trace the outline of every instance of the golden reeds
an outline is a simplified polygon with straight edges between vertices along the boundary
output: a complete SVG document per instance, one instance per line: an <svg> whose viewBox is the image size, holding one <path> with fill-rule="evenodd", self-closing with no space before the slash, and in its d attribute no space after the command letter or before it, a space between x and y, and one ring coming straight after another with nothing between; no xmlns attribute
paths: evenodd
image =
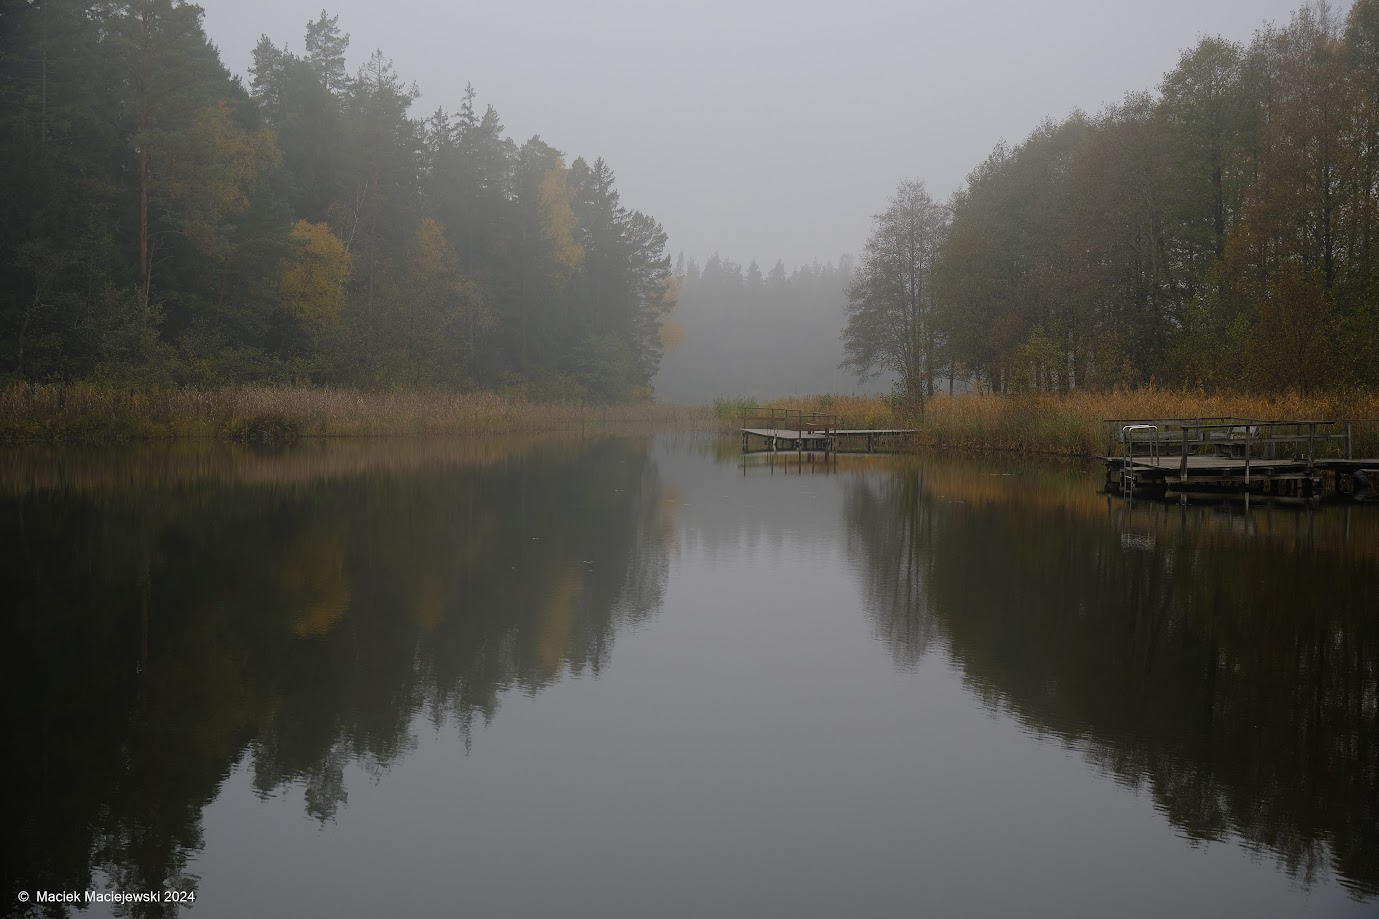
<svg viewBox="0 0 1379 919"><path fill-rule="evenodd" d="M1254 395L1223 394L1149 388L1104 392L1078 391L1066 394L989 395L940 395L928 400L922 415L899 401L881 397L807 397L775 402L776 407L836 413L843 427L916 428L923 444L936 447L995 450L1075 456L1096 456L1105 451L1107 419L1235 417L1263 420L1379 419L1379 393L1342 393ZM1357 426L1356 450L1367 449L1370 456L1379 452L1379 424Z"/></svg>
<svg viewBox="0 0 1379 919"><path fill-rule="evenodd" d="M599 426L650 424L669 427L690 427L709 424L705 410L648 402L605 405L585 402L532 401L492 392L465 393L443 390L402 390L368 391L302 386L250 386L203 389L172 387L127 391L80 383L72 384L16 384L0 389L0 442L76 442L105 443L144 439L199 437L284 441L302 437L522 433L586 429Z"/></svg>
<svg viewBox="0 0 1379 919"><path fill-rule="evenodd" d="M607 426L735 430L740 409L756 403L723 401L711 409L647 402L612 404L529 400L493 392L403 389L372 391L300 386L250 386L204 389L171 386L128 391L79 382L75 384L15 384L0 389L0 442L103 443L165 438L216 438L276 442L306 437L524 433L591 430ZM1105 420L1115 418L1240 417L1258 419L1379 419L1379 393L1237 395L1147 388L1138 390L1059 394L935 396L920 414L907 402L883 397L818 396L771 402L771 406L834 413L845 428L917 428L921 444L947 448L996 450L1076 456L1097 456L1105 447ZM1379 455L1379 424L1358 427L1356 450Z"/></svg>

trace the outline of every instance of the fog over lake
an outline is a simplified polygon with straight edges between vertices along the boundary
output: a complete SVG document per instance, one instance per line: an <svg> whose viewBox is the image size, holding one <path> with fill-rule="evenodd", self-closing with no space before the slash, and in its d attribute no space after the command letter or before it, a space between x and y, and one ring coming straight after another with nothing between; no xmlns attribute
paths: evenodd
<svg viewBox="0 0 1379 919"><path fill-rule="evenodd" d="M1346 919L1379 914L1379 448L1379 0L883 0L772 2L337 0L14 0L0 8L0 458L0 847L8 867L0 919L237 919L244 916L947 917Z"/></svg>
<svg viewBox="0 0 1379 919"><path fill-rule="evenodd" d="M1245 41L1269 20L1286 25L1296 0L1167 0L1151 5L1093 0L942 2L707 2L685 5L608 0L471 4L418 0L382 4L342 0L326 7L351 37L351 70L380 48L423 93L415 112L458 108L466 83L473 83L481 103L494 105L519 143L535 133L570 156L604 157L615 167L625 203L656 216L670 232L669 250L703 259L716 250L743 262L785 260L788 267L859 251L875 214L901 178L921 178L941 197L953 191L1000 139L1018 143L1045 117L1061 118L1076 107L1093 112L1131 92L1155 86L1201 34ZM231 70L247 78L251 51L262 32L300 54L304 25L320 14L321 0L205 0L205 28Z"/></svg>

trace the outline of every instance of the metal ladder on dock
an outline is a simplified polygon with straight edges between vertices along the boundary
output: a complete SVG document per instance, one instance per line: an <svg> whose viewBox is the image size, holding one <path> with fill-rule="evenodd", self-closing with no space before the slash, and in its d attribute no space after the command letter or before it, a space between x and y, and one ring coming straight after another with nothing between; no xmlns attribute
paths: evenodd
<svg viewBox="0 0 1379 919"><path fill-rule="evenodd" d="M1150 457L1157 468L1159 457L1159 429L1157 425L1149 424L1125 424L1121 430L1121 438L1125 450L1123 459L1120 483L1122 496L1132 495L1135 483L1134 464L1135 432L1152 432L1152 439L1141 441L1150 445Z"/></svg>

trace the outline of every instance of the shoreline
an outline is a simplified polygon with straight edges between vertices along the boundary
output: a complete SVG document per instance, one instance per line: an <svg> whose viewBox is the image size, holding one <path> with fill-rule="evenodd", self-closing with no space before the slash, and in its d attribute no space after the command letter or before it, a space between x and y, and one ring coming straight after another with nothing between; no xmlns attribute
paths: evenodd
<svg viewBox="0 0 1379 919"><path fill-rule="evenodd" d="M1098 459L1105 453L1108 419L1241 418L1263 421L1299 419L1348 419L1363 423L1355 449L1379 455L1379 392L1324 392L1312 394L1286 393L1256 395L1147 389L1099 392L1077 391L1066 394L937 395L929 399L922 416L883 397L812 397L777 401L774 406L810 412L833 412L849 426L884 428L910 427L918 430L917 445L929 449L993 452Z"/></svg>
<svg viewBox="0 0 1379 919"><path fill-rule="evenodd" d="M563 433L634 426L666 430L736 433L741 412L767 406L836 414L849 427L916 428L918 446L924 449L1095 458L1104 454L1106 418L1239 417L1266 420L1296 418L1379 419L1379 392L1335 392L1250 395L1150 389L1059 394L933 396L921 415L890 398L824 395L775 400L759 405L750 399L718 400L710 407L657 402L598 403L569 401L539 401L500 392L458 392L446 390L359 390L309 386L163 387L130 390L76 382L72 384L12 384L0 389L0 445L99 446L161 440L220 440L262 446L285 445L308 439ZM1364 426L1364 445L1379 452L1379 420Z"/></svg>
<svg viewBox="0 0 1379 919"><path fill-rule="evenodd" d="M0 389L0 445L40 444L97 446L159 440L221 440L261 446L285 445L308 439L448 435L481 435L575 431L611 425L654 425L679 428L710 423L707 411L683 406L648 402L608 403L533 400L496 392L461 392L445 390L357 390L307 386L247 386L200 389L185 387L156 387L144 390L120 390L87 383L69 384L17 384Z"/></svg>

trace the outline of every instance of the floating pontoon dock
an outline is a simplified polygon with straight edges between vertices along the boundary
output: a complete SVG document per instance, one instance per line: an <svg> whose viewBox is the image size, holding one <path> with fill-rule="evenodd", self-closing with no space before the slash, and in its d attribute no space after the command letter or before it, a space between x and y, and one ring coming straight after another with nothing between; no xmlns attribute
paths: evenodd
<svg viewBox="0 0 1379 919"><path fill-rule="evenodd" d="M1329 484L1335 494L1361 499L1373 495L1372 483L1379 482L1379 460L1354 456L1357 437L1363 432L1372 440L1379 422L1348 420L1265 420L1225 417L1176 419L1119 419L1107 421L1106 484L1123 492L1174 493L1213 491L1307 498L1319 498Z"/></svg>
<svg viewBox="0 0 1379 919"><path fill-rule="evenodd" d="M865 453L900 452L913 446L916 431L912 429L870 429L840 428L837 415L826 413L811 413L790 409L761 409L741 417L742 453L791 451L829 453Z"/></svg>

